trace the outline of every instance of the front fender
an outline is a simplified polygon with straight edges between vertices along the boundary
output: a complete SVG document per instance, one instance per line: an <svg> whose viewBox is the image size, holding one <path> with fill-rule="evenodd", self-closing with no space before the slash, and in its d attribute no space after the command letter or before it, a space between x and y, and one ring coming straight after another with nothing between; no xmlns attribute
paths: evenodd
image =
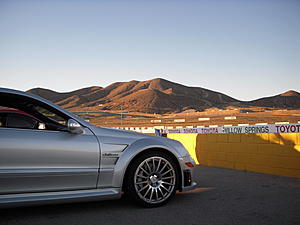
<svg viewBox="0 0 300 225"><path fill-rule="evenodd" d="M182 157L177 149L167 143L157 140L155 140L151 138L144 138L138 140L127 147L121 155L118 160L115 166L114 171L114 175L112 183L113 187L120 187L122 186L125 173L130 163L134 158L136 156L140 153L148 149L162 149L171 153L177 158L179 164L181 164L178 159Z"/></svg>

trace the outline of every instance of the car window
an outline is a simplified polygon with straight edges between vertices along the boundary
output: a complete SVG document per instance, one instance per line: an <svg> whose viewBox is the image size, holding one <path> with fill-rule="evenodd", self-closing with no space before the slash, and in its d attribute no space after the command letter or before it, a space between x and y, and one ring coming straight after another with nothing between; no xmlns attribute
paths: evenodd
<svg viewBox="0 0 300 225"><path fill-rule="evenodd" d="M3 115L0 114L0 127L3 127L4 123L4 119Z"/></svg>
<svg viewBox="0 0 300 225"><path fill-rule="evenodd" d="M0 113L3 112L9 113L13 112L22 115L15 118L5 118L4 121L2 119L2 127L7 127L22 128L39 129L59 131L68 131L67 126L67 122L70 118L62 112L43 102L30 97L14 94L0 93ZM24 119L27 115L30 118Z"/></svg>
<svg viewBox="0 0 300 225"><path fill-rule="evenodd" d="M40 106L36 106L34 107L37 112L50 119L55 122L65 126L67 125L67 120L60 116L52 112L47 109Z"/></svg>
<svg viewBox="0 0 300 225"><path fill-rule="evenodd" d="M39 122L33 118L29 117L29 116L16 113L8 113L6 119L6 127L11 128L17 128L30 129L34 129L38 127L38 124Z"/></svg>

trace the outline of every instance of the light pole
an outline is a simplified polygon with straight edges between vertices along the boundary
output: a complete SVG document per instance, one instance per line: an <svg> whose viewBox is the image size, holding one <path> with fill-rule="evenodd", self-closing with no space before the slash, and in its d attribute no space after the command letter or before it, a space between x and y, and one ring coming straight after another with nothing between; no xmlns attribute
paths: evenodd
<svg viewBox="0 0 300 225"><path fill-rule="evenodd" d="M120 116L121 122L121 127L122 125L122 104L121 107L121 112Z"/></svg>

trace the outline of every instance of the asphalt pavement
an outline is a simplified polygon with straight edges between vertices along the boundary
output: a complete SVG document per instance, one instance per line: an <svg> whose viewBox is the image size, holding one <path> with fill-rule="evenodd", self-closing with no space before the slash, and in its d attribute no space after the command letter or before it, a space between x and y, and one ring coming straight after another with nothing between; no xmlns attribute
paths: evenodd
<svg viewBox="0 0 300 225"><path fill-rule="evenodd" d="M195 172L195 179L198 184L197 189L187 193L178 193L173 200L163 207L149 209L140 207L125 199L107 201L70 204L1 209L0 214L0 225L54 225L58 224L71 225L136 225L140 224L145 225L221 225L300 225L300 179L233 170L212 167L198 166Z"/></svg>

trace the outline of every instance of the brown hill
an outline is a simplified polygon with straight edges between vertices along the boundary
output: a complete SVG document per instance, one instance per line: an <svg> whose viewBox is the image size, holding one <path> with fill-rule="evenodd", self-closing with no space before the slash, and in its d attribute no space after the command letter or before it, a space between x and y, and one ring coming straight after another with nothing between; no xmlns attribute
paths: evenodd
<svg viewBox="0 0 300 225"><path fill-rule="evenodd" d="M253 101L248 102L247 104L255 106L270 107L274 108L295 109L299 109L300 107L300 93L299 93L295 91L291 90L284 93L270 97L261 98Z"/></svg>
<svg viewBox="0 0 300 225"><path fill-rule="evenodd" d="M81 89L75 91L64 93L60 93L45 89L39 88L32 89L27 91L41 96L65 108L72 109L76 108L95 107L100 110L112 110L135 111L149 113L164 113L179 112L191 109L199 111L209 108L215 107L222 108L229 105L238 107L243 106L256 106L282 108L300 108L300 93L293 91L289 91L280 95L256 100L248 102L242 102L221 93L198 87L189 87L162 79L158 78L153 80L143 81L117 82L104 88L95 86Z"/></svg>
<svg viewBox="0 0 300 225"><path fill-rule="evenodd" d="M158 78L153 80L143 81L118 82L110 85L105 88L97 87L91 87L65 93L60 93L45 89L39 88L32 89L27 92L36 94L49 100L65 108L71 109L77 107L85 107L98 106L100 110L116 110L137 111L151 113L179 112L188 109L202 110L213 107L221 107L234 102L238 102L238 101L224 94L197 87L189 87Z"/></svg>

